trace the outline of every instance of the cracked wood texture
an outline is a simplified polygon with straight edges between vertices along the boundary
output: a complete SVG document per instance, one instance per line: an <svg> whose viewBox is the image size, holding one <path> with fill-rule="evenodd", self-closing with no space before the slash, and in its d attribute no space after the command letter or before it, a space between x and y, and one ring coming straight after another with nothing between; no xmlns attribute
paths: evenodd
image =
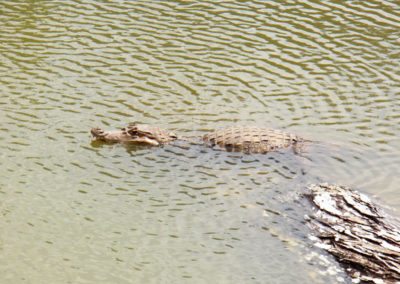
<svg viewBox="0 0 400 284"><path fill-rule="evenodd" d="M308 216L307 220L315 234L319 239L318 245L333 255L346 269L355 282L388 283L400 283L400 227L397 219L387 215L365 195L346 187L324 184L310 186L308 196L314 206L312 216Z"/></svg>

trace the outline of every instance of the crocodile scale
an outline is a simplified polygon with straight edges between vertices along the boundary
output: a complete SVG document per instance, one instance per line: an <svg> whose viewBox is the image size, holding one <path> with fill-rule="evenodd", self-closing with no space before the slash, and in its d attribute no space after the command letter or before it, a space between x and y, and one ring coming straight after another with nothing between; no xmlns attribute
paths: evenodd
<svg viewBox="0 0 400 284"><path fill-rule="evenodd" d="M229 151L251 153L267 153L282 148L288 148L303 140L296 135L279 130L268 128L241 126L236 126L217 130L203 136L203 141L211 147L218 146Z"/></svg>

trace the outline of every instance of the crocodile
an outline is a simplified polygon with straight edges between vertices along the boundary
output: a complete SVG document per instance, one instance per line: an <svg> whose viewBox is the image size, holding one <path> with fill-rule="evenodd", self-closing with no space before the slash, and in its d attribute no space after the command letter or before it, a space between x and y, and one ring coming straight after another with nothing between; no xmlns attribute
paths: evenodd
<svg viewBox="0 0 400 284"><path fill-rule="evenodd" d="M316 246L326 250L335 257L352 279L354 283L400 283L400 265L398 260L400 256L400 226L397 220L386 216L380 208L372 203L367 197L349 188L333 185L321 184L310 186L307 194L303 195L312 203L312 216L305 215L305 220L313 232L312 240L316 241ZM292 148L296 153L307 142L311 142L296 135L279 130L261 127L243 126L233 126L216 130L196 138L198 143L204 144L210 147L218 147L227 151L265 154L279 149ZM177 140L181 140L193 142L191 137L178 137L175 133L157 127L133 123L119 130L107 131L95 127L91 131L95 141L131 143L139 143L154 146L161 146Z"/></svg>
<svg viewBox="0 0 400 284"><path fill-rule="evenodd" d="M198 138L199 142L213 148L216 147L231 152L256 153L263 154L285 148L293 148L295 151L306 140L294 134L275 129L262 127L248 126L231 126L233 127L222 128L206 134ZM171 143L176 140L180 140L193 141L193 139L188 137L179 137L173 132L156 127L144 124L132 123L120 130L106 131L100 128L92 128L91 131L94 140L108 142L137 143L154 146L160 146Z"/></svg>

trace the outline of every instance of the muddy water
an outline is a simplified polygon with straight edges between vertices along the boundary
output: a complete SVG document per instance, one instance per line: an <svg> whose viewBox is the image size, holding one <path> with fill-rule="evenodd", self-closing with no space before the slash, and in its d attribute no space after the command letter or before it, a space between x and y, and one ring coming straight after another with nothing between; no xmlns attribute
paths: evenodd
<svg viewBox="0 0 400 284"><path fill-rule="evenodd" d="M279 2L267 1L228 2L208 1L0 1L0 8L0 227L0 283L336 283L342 276L328 258L324 261L315 256L302 221L306 210L296 201L307 183L325 181L349 185L369 194L395 209L400 209L399 183L400 147L400 75L399 48L400 8L396 1L293 1ZM121 127L131 121L155 124L186 135L199 135L216 128L235 124L271 126L288 130L319 142L311 145L301 157L288 152L249 156L215 151L197 146L178 145L155 149L106 145L91 145L88 130L95 125L110 128Z"/></svg>

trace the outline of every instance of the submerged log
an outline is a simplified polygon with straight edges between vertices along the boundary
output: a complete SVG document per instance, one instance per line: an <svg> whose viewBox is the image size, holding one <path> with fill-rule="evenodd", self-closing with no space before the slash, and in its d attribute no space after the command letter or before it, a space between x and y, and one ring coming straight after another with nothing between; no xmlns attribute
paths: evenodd
<svg viewBox="0 0 400 284"><path fill-rule="evenodd" d="M307 216L307 220L318 240L318 245L333 255L343 266L354 282L389 283L400 283L400 228L398 220L385 214L381 208L376 205L366 196L346 187L324 184L310 186L308 196L314 206L312 216Z"/></svg>

